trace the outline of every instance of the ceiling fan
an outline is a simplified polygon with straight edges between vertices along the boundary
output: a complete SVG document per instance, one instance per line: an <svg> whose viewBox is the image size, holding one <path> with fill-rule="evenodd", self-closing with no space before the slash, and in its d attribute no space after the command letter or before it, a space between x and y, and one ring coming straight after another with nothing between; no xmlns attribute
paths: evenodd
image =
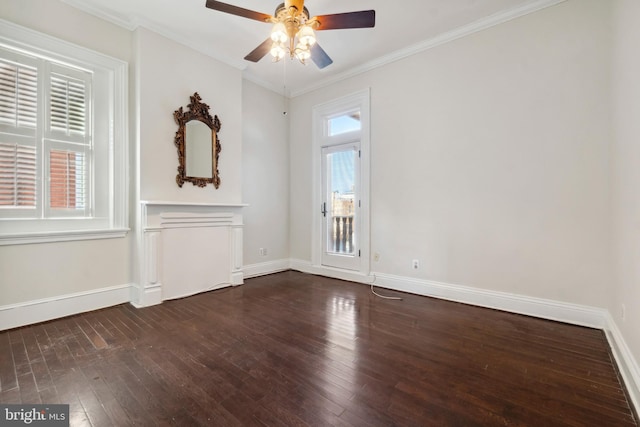
<svg viewBox="0 0 640 427"><path fill-rule="evenodd" d="M257 62L270 52L276 62L280 60L288 53L291 58L297 58L304 64L309 58L321 69L334 62L328 55L316 42L314 31L337 29L370 28L375 26L375 10L370 10L324 15L311 17L308 10L304 5L304 0L286 0L277 7L273 16L214 0L206 0L206 7L212 9L242 17L268 23L274 24L270 37L261 44L243 59Z"/></svg>

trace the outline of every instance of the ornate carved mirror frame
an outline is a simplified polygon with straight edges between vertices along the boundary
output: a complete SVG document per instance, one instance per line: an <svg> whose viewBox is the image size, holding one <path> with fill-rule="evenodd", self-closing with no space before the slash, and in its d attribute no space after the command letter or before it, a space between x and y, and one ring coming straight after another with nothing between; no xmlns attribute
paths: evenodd
<svg viewBox="0 0 640 427"><path fill-rule="evenodd" d="M203 102L199 95L196 91L193 96L190 96L190 103L187 111L183 111L182 106L174 112L174 118L178 126L174 142L177 148L179 164L176 179L178 186L181 187L186 182L192 182L192 184L201 187L206 187L207 183L212 183L216 189L219 188L220 182L218 167L219 154L221 150L221 145L218 136L221 126L220 122L217 115L212 117L209 111L209 106ZM203 153L187 153L188 149L194 150L193 144L186 144L192 139L188 139L187 130L187 124L194 120L201 122L208 126L211 131L211 150L206 150L205 158L201 158ZM211 172L210 176L191 176L187 174L187 158L199 159L199 161L204 160L207 164L206 169L208 169L208 159L211 158ZM207 145L209 141L195 141Z"/></svg>

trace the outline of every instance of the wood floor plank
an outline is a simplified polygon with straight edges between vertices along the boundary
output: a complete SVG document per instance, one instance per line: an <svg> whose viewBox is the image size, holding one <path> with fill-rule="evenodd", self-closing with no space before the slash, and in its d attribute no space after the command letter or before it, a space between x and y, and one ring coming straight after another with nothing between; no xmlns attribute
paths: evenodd
<svg viewBox="0 0 640 427"><path fill-rule="evenodd" d="M0 333L0 392L7 392L18 388L17 380L17 374L15 370L15 363L13 357L13 353L9 333L5 332L6 333Z"/></svg>
<svg viewBox="0 0 640 427"><path fill-rule="evenodd" d="M247 280L245 285L217 290L141 309L125 304L0 333L0 403L69 403L72 425L102 426L153 425L206 426L498 426L638 426L636 415L629 403L603 331L391 291L384 294L402 296L401 302L381 299L372 294L367 286L290 271Z"/></svg>

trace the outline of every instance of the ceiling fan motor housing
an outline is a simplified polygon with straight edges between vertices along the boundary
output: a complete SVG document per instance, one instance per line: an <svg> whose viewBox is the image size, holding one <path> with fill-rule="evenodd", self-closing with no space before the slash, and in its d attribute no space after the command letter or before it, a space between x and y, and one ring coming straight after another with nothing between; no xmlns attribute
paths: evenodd
<svg viewBox="0 0 640 427"><path fill-rule="evenodd" d="M293 51L294 46L293 45L296 35L300 29L302 27L309 22L310 15L308 9L301 4L304 2L288 2L286 3L282 3L276 8L273 21L277 23L281 23L285 26L287 35L291 45L289 50ZM302 10L297 7L302 6Z"/></svg>
<svg viewBox="0 0 640 427"><path fill-rule="evenodd" d="M276 9L274 15L275 20L281 22L288 18L293 17L297 17L299 20L302 15L305 21L309 20L310 15L308 10L306 6L302 8L302 12L295 6L288 6L284 3L280 3ZM296 9L291 12L291 8Z"/></svg>
<svg viewBox="0 0 640 427"><path fill-rule="evenodd" d="M298 11L303 11L301 10L306 9L304 6L304 0L286 0L283 4L287 9L291 7L295 7ZM307 17L308 19L308 15L307 13Z"/></svg>

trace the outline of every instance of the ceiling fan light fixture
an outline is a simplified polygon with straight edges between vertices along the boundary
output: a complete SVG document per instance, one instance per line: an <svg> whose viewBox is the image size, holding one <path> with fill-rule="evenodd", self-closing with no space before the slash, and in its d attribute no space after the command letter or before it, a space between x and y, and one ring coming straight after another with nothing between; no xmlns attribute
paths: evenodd
<svg viewBox="0 0 640 427"><path fill-rule="evenodd" d="M316 43L316 39L315 34L313 30L310 26L305 25L300 28L297 34L297 38L299 42L308 46L312 46Z"/></svg>
<svg viewBox="0 0 640 427"><path fill-rule="evenodd" d="M305 61L309 59L311 57L310 46L307 44L300 42L299 42L294 51L296 57L301 63L305 64Z"/></svg>
<svg viewBox="0 0 640 427"><path fill-rule="evenodd" d="M274 42L271 47L270 52L271 56L273 57L275 62L279 61L285 57L287 51L284 45L284 44L278 42Z"/></svg>
<svg viewBox="0 0 640 427"><path fill-rule="evenodd" d="M273 43L278 43L282 44L287 42L288 36L286 28L284 22L279 22L274 25L271 34L271 39L275 42Z"/></svg>

